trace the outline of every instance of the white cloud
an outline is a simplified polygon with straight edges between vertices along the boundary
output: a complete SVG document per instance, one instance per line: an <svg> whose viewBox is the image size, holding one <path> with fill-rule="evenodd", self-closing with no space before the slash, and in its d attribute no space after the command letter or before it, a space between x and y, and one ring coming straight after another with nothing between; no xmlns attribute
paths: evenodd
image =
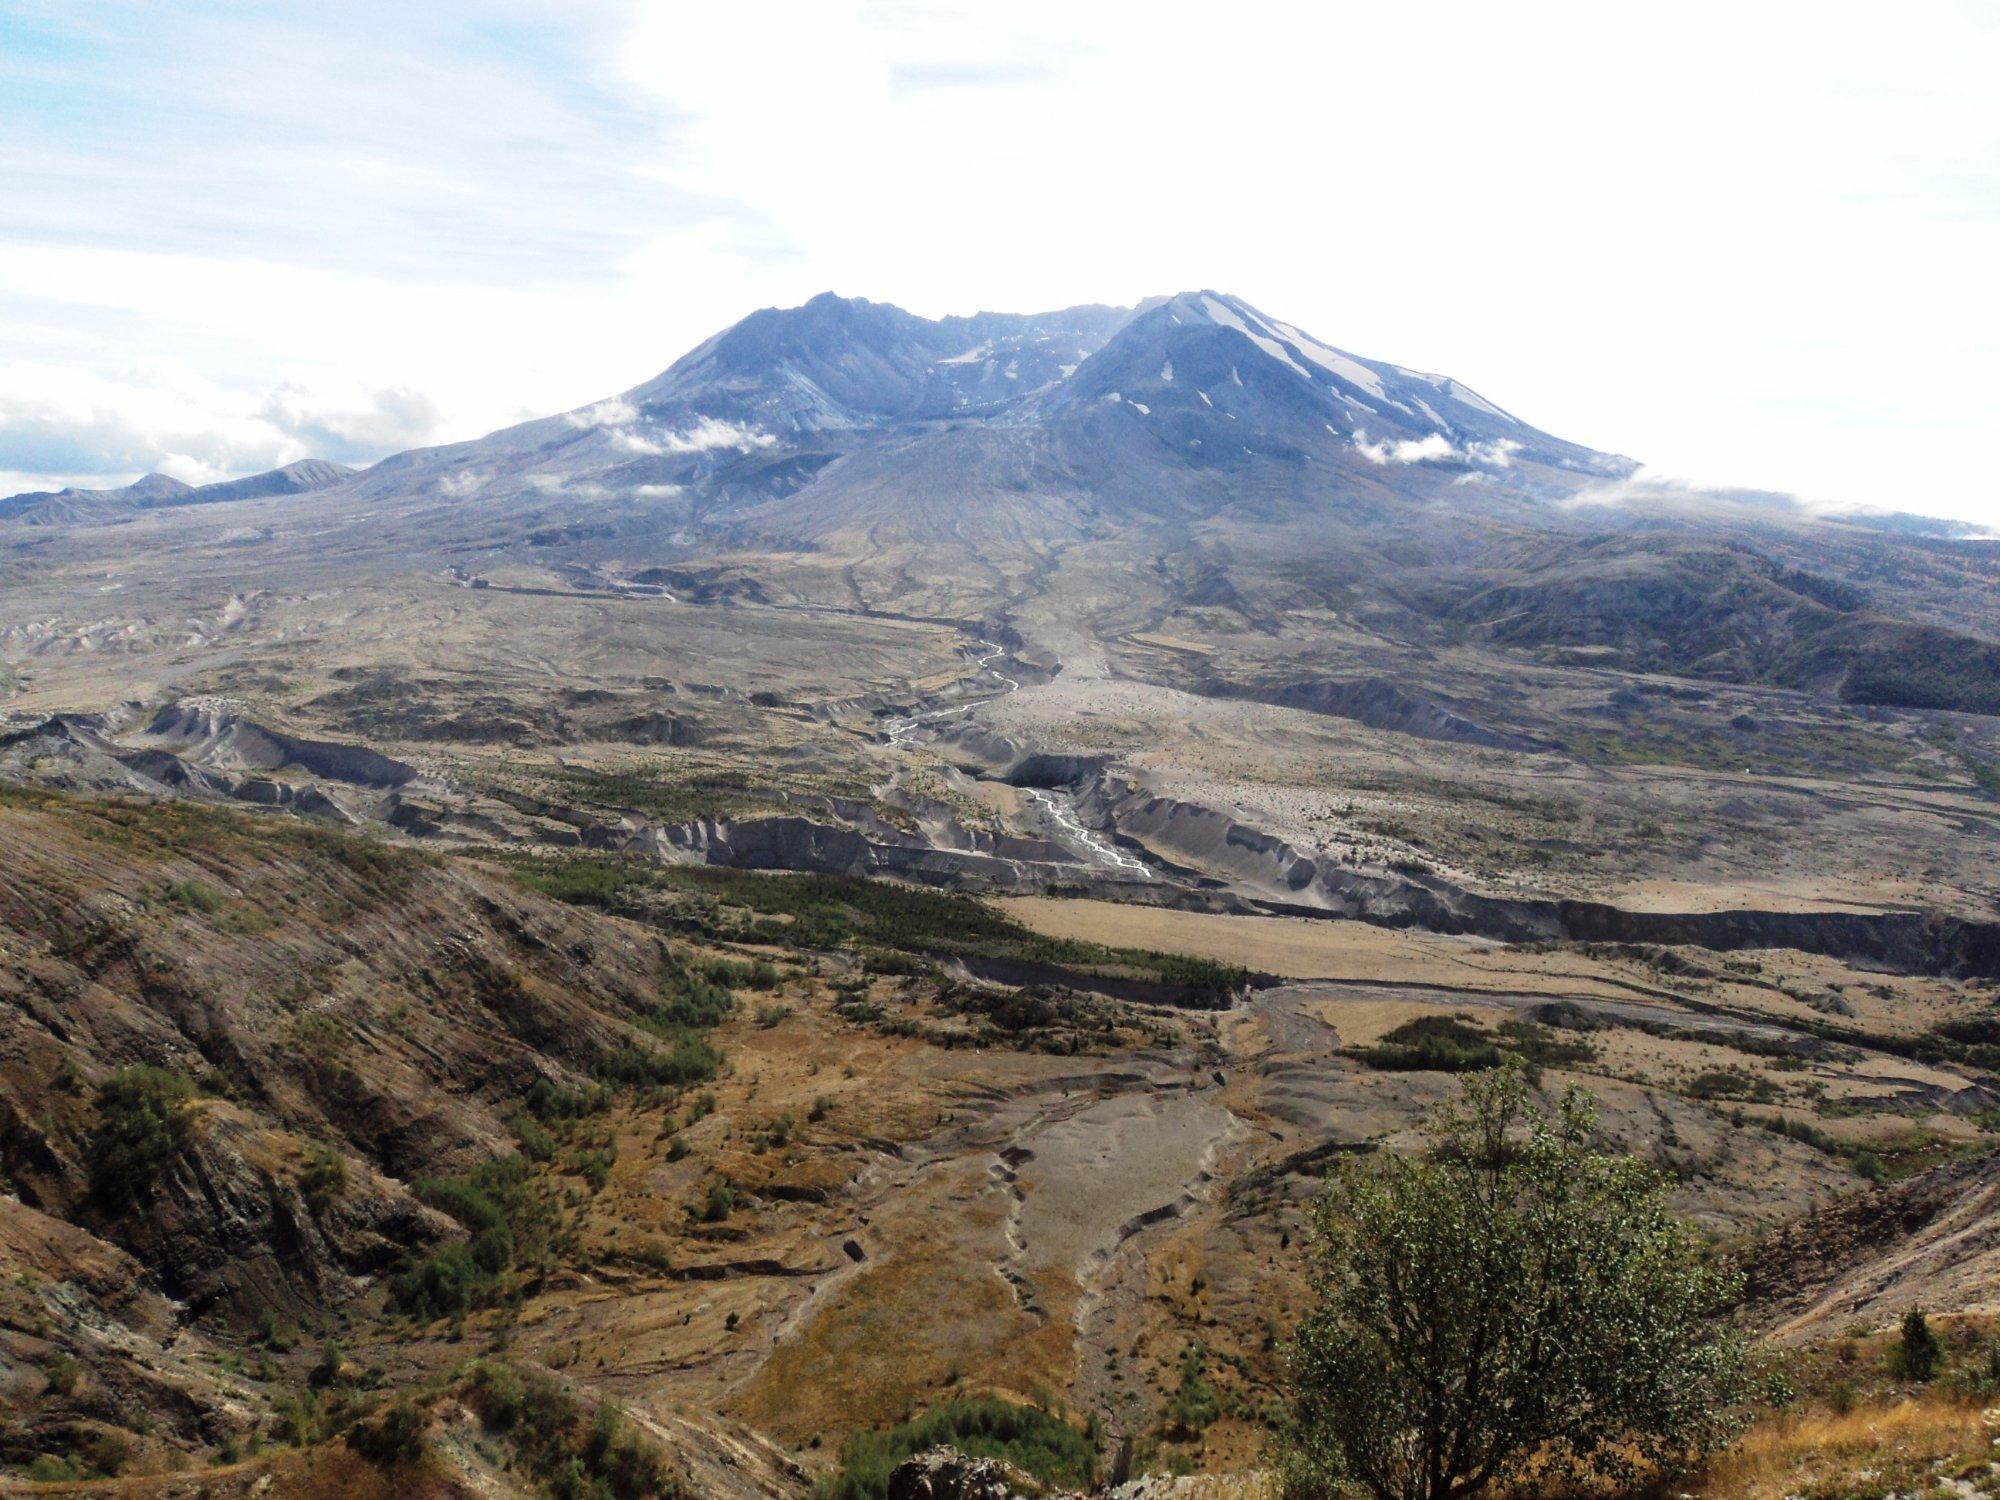
<svg viewBox="0 0 2000 1500"><path fill-rule="evenodd" d="M154 469L199 484L316 455L343 461L421 442L435 426L438 414L425 397L406 390L366 390L338 377L320 380L296 371L275 388L261 393L218 385L177 360L155 358L138 362L112 377L75 367L27 361L0 362L0 450L8 469L55 476L121 476Z"/></svg>
<svg viewBox="0 0 2000 1500"><path fill-rule="evenodd" d="M1503 438L1489 442L1475 441L1467 444L1465 451L1467 457L1473 462L1490 467L1503 469L1511 467L1513 455L1525 446L1517 440Z"/></svg>
<svg viewBox="0 0 2000 1500"><path fill-rule="evenodd" d="M640 434L626 430L614 430L611 435L613 443L622 451L640 456L659 456L669 451L660 444Z"/></svg>
<svg viewBox="0 0 2000 1500"><path fill-rule="evenodd" d="M1364 429L1357 429L1351 440L1352 446L1366 458L1377 465L1406 464L1460 457L1459 450L1442 434L1432 433L1423 438L1371 443Z"/></svg>
<svg viewBox="0 0 2000 1500"><path fill-rule="evenodd" d="M1473 441L1461 448L1443 434L1434 432L1421 438L1370 442L1365 429L1357 429L1351 440L1352 446L1366 458L1377 465L1405 464L1446 461L1475 463L1490 468L1506 468L1511 466L1513 455L1524 446L1516 440Z"/></svg>
<svg viewBox="0 0 2000 1500"><path fill-rule="evenodd" d="M462 499L478 493L491 477L483 472L474 470L460 470L446 475L438 482L437 489L447 498Z"/></svg>
<svg viewBox="0 0 2000 1500"><path fill-rule="evenodd" d="M774 445L776 436L745 425L714 418L703 418L686 431L662 430L651 436L625 429L614 430L611 435L615 444L625 452L648 456L696 453L717 450L749 451ZM632 410L621 401L604 404L622 406L628 413Z"/></svg>
<svg viewBox="0 0 2000 1500"><path fill-rule="evenodd" d="M584 429L593 429L601 427L617 427L635 420L639 413L630 403L619 397L611 397L565 415L568 425Z"/></svg>

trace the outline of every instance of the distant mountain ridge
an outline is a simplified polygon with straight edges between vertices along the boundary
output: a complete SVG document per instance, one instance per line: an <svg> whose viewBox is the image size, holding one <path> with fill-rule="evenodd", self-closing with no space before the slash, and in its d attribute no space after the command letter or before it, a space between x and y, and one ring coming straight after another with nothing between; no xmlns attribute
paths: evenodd
<svg viewBox="0 0 2000 1500"><path fill-rule="evenodd" d="M326 460L308 459L244 478L194 486L155 471L122 488L91 490L71 487L58 491L26 492L0 499L0 520L17 520L32 524L95 524L144 510L304 493L332 487L356 476L361 471Z"/></svg>
<svg viewBox="0 0 2000 1500"><path fill-rule="evenodd" d="M1108 462L1128 468L1136 456L1119 452L1141 435L1154 439L1145 467L1209 469L1238 466L1243 453L1288 462L1304 457L1374 487L1397 471L1503 476L1521 463L1588 480L1631 472L1631 462L1550 436L1455 381L1346 353L1225 293L1203 290L1120 307L1091 304L1037 314L982 313L928 320L891 305L824 293L795 308L763 308L710 337L648 382L592 404L466 442L394 455L362 474L316 459L231 482L194 487L155 473L123 489L34 492L0 500L0 518L43 524L96 524L142 510L330 489L356 481L372 497L435 485L446 500L558 493L568 485L644 501L700 489L708 506L777 501L877 434L917 436L966 427L1043 433L1052 440L1053 484Z"/></svg>
<svg viewBox="0 0 2000 1500"><path fill-rule="evenodd" d="M375 501L429 490L450 501L539 504L557 496L644 505L660 522L730 518L759 534L811 537L888 522L917 540L968 521L1004 526L1000 511L935 513L941 486L1033 516L1088 505L1135 513L1201 515L1260 496L1274 517L1325 503L1364 510L1437 493L1455 481L1543 501L1634 470L1632 462L1538 430L1459 382L1344 352L1223 292L1201 291L1147 300L1134 309L1089 305L1042 313L925 319L888 304L822 294L795 308L763 308L706 340L651 380L592 404L466 442L394 456L357 481L356 495ZM1223 474L1254 477L1225 489Z"/></svg>
<svg viewBox="0 0 2000 1500"><path fill-rule="evenodd" d="M123 490L27 495L0 502L0 519L40 525L100 524L163 508L313 491L330 516L399 517L398 540L358 536L353 553L392 568L426 556L457 577L469 552L587 576L643 578L726 554L741 577L730 596L953 617L1001 616L1044 581L1057 557L1098 569L1124 595L1138 570L1178 608L1277 640L1303 618L1366 628L1420 650L1476 639L1518 657L1794 687L1868 703L2000 712L2000 636L1987 603L1996 560L1982 543L1904 518L1844 523L1772 495L1629 493L1633 461L1548 433L1459 380L1348 352L1231 294L1203 288L1137 304L928 319L887 304L822 294L797 307L761 309L711 336L654 377L613 396L468 441L396 454L360 474L317 461L198 489L155 474Z"/></svg>

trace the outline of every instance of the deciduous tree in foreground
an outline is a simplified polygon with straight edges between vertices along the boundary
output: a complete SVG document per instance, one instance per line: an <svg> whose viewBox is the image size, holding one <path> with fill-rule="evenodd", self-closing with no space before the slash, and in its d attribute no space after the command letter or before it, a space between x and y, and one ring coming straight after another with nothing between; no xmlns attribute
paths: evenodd
<svg viewBox="0 0 2000 1500"><path fill-rule="evenodd" d="M1666 1212L1662 1177L1638 1159L1593 1150L1594 1102L1573 1087L1550 1112L1537 1104L1522 1069L1510 1066L1467 1083L1462 1100L1434 1112L1425 1153L1348 1164L1313 1207L1312 1272L1318 1300L1291 1345L1292 1412L1282 1440L1286 1492L1297 1500L1364 1488L1385 1500L1458 1500L1505 1482L1539 1492L1594 1478L1616 1480L1691 1463L1733 1437L1748 1378L1744 1344L1713 1322L1737 1288L1703 1263L1693 1231Z"/></svg>

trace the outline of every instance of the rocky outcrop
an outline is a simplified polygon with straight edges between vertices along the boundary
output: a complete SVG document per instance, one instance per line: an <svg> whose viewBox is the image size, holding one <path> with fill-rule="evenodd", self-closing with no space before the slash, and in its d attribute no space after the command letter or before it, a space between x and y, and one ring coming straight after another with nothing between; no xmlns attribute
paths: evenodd
<svg viewBox="0 0 2000 1500"><path fill-rule="evenodd" d="M1064 879L1079 879L1084 872L1072 867L972 850L939 848L918 839L893 843L844 825L801 817L772 817L704 820L678 825L621 825L588 830L583 837L587 846L696 858L706 863L742 869L793 870L858 876L887 875L930 884L1004 890L1037 890Z"/></svg>
<svg viewBox="0 0 2000 1500"><path fill-rule="evenodd" d="M264 771L297 770L332 780L374 789L398 788L418 778L415 768L364 746L296 737L245 719L224 704L211 700L183 700L162 708L141 736L158 748L169 749L181 759L215 769Z"/></svg>
<svg viewBox="0 0 2000 1500"><path fill-rule="evenodd" d="M1013 1466L996 1459L970 1457L954 1447L940 1446L908 1457L891 1474L887 1489L888 1500L1032 1500L1032 1496L1059 1500L1059 1492L1053 1492Z"/></svg>

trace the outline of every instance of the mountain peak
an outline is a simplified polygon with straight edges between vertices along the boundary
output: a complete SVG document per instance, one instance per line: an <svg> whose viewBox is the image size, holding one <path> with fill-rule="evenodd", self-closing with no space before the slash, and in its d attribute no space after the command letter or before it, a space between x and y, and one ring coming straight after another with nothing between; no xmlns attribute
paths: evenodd
<svg viewBox="0 0 2000 1500"><path fill-rule="evenodd" d="M623 401L661 421L684 424L703 417L754 426L759 432L822 430L998 410L1064 379L1126 319L1124 309L1088 305L1040 314L995 314L925 318L893 305L826 291L795 307L760 309L710 338L658 377L624 394Z"/></svg>
<svg viewBox="0 0 2000 1500"><path fill-rule="evenodd" d="M1349 353L1260 310L1238 296L1206 288L1151 300L1068 380L1055 399L1075 409L1106 402L1152 422L1177 421L1189 429L1174 440L1213 452L1218 434L1236 451L1250 432L1264 432L1289 448L1379 468L1414 464L1494 470L1510 467L1516 454L1528 461L1590 473L1610 472L1607 457L1540 432L1456 381Z"/></svg>
<svg viewBox="0 0 2000 1500"><path fill-rule="evenodd" d="M122 494L134 498L147 498L182 494L191 492L194 487L169 475L155 471L146 474L123 489Z"/></svg>

